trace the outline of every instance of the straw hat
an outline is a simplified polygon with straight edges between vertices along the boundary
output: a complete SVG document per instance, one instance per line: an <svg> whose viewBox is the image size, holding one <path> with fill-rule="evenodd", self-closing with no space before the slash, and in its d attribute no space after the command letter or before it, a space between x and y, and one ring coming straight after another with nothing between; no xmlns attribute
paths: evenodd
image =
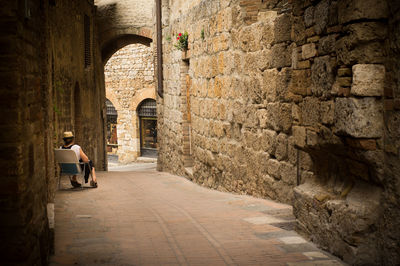
<svg viewBox="0 0 400 266"><path fill-rule="evenodd" d="M67 131L63 133L63 137L64 139L67 138L73 138L74 136L72 132L71 131Z"/></svg>

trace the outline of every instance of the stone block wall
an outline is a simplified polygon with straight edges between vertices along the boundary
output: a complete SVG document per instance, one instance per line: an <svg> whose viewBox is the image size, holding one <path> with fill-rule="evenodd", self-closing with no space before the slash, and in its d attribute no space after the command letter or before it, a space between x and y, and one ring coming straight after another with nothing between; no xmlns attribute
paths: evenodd
<svg viewBox="0 0 400 266"><path fill-rule="evenodd" d="M0 124L2 129L0 145L2 158L1 162L2 176L0 186L0 247L0 265L46 265L52 245L53 228L50 227L48 219L52 214L47 212L47 205L54 202L57 180L57 169L54 159L54 148L59 146L63 130L75 130L80 142L99 169L104 169L105 158L103 154L105 138L102 130L103 126L102 109L104 105L104 85L100 76L102 69L100 53L94 37L94 23L91 27L92 67L84 68L84 31L83 18L85 13L93 20L95 9L92 1L54 1L29 1L1 1L0 38L2 57L0 68L0 75L2 79L1 99L2 103ZM85 123L77 130L78 120ZM81 99L80 105L76 105L75 99Z"/></svg>
<svg viewBox="0 0 400 266"><path fill-rule="evenodd" d="M45 15L38 1L29 3L29 6L24 5L22 1L2 1L0 12L1 18L0 22L2 59L0 68L1 84L1 117L0 121L1 129L1 163L0 204L0 236L2 240L0 246L0 264L5 265L17 264L25 261L31 264L46 263L50 245L48 224L46 212L46 205L48 201L48 189L47 184L49 180L48 165L45 158L48 154L45 140L46 136L44 121L46 115L43 106L45 100L46 74L42 69L44 62L40 59L46 55L43 47L46 34L45 30L45 21L39 19Z"/></svg>
<svg viewBox="0 0 400 266"><path fill-rule="evenodd" d="M104 75L94 18L96 13L94 6L87 3L64 1L57 1L56 6L49 6L49 42L48 47L50 71L50 82L52 102L50 102L53 117L50 121L54 132L54 146L58 147L62 142L62 132L70 130L76 134L76 142L81 145L85 152L94 163L97 170L104 170L107 166L105 148L105 100ZM85 38L84 21L85 16L89 17L90 30L90 39ZM90 64L85 63L85 39L89 42L89 51ZM71 20L69 16L73 16L75 20ZM65 16L65 12L70 15Z"/></svg>
<svg viewBox="0 0 400 266"><path fill-rule="evenodd" d="M105 68L106 96L114 105L118 113L117 133L118 135L118 158L121 163L128 163L136 160L140 153L139 119L137 110L141 102L147 98L155 99L154 74L154 57L153 52L154 48L152 46L148 47L141 44L132 44L123 48L114 54L108 61Z"/></svg>
<svg viewBox="0 0 400 266"><path fill-rule="evenodd" d="M185 129L187 125L187 110L190 110L191 146L193 150L193 180L202 185L220 190L276 199L293 205L298 222L298 229L319 245L352 264L395 265L399 260L396 250L399 239L398 219L399 207L399 159L397 94L398 82L398 39L394 29L398 26L398 5L384 1L333 0L309 1L204 0L187 2L171 1L164 23L164 97L160 100L159 134L160 140L159 169L181 174L185 174ZM183 54L174 47L176 33L189 32L189 51ZM186 73L190 78L190 98L187 102L185 78ZM189 69L182 68L183 61L189 65Z"/></svg>

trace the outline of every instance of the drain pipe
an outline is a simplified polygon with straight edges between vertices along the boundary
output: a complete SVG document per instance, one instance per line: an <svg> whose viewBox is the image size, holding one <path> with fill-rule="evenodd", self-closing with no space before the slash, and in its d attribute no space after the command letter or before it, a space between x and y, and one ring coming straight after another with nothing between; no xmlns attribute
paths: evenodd
<svg viewBox="0 0 400 266"><path fill-rule="evenodd" d="M155 0L156 2L156 14L157 42L157 70L158 90L158 94L162 99L163 97L163 64L162 43L162 10L161 1L163 0Z"/></svg>
<svg viewBox="0 0 400 266"><path fill-rule="evenodd" d="M298 187L301 183L300 167L300 153L299 149L295 149L297 150L297 185Z"/></svg>

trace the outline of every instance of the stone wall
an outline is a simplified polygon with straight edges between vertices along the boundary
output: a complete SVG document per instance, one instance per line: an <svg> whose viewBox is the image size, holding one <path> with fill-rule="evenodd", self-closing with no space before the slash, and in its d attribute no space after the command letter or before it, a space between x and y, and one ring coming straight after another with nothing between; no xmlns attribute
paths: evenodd
<svg viewBox="0 0 400 266"><path fill-rule="evenodd" d="M78 3L72 4L68 1L57 1L56 5L49 8L49 59L51 68L50 85L52 89L51 93L52 101L50 105L53 109L53 118L50 122L54 128L56 147L62 142L62 132L68 130L75 132L76 142L80 144L85 152L94 163L96 168L103 171L107 166L105 151L105 100L104 75L94 18L95 14L95 8L86 3ZM85 41L84 26L85 15L90 18L90 33L89 50L90 63L85 65L85 52L84 45ZM75 16L74 21L64 14L65 13Z"/></svg>
<svg viewBox="0 0 400 266"><path fill-rule="evenodd" d="M92 42L92 66L85 69L84 64L83 14L86 14L93 20L95 10L92 1L67 0L61 1L27 1L1 1L0 38L2 54L0 74L2 80L1 99L1 162L2 176L0 188L0 236L2 240L0 246L0 265L46 265L52 245L52 233L53 225L48 222L47 204L54 202L57 179L57 170L54 160L53 149L59 145L64 130L75 130L78 137L89 156L95 160L96 167L104 170L104 140L102 112L104 93L104 84L99 76L102 69L100 52L93 37ZM85 106L81 113L76 112L74 95L78 92L82 96L80 104ZM78 131L75 124L79 121L85 121ZM95 25L91 24L92 37Z"/></svg>
<svg viewBox="0 0 400 266"><path fill-rule="evenodd" d="M49 238L49 231L46 213L46 205L48 201L48 176L45 157L49 155L46 149L44 126L45 113L43 109L43 103L45 96L42 88L46 86L46 75L42 70L43 64L42 57L46 55L41 47L44 43L45 35L45 22L38 18L45 15L37 1L26 8L20 1L2 1L0 25L2 58L0 74L2 80L1 99L1 163L2 175L0 189L0 235L2 240L0 245L1 263L5 265L24 261L31 262L46 262L50 245ZM25 11L30 11L31 17Z"/></svg>
<svg viewBox="0 0 400 266"><path fill-rule="evenodd" d="M141 102L147 98L155 99L154 74L154 65L153 46L148 47L141 44L132 44L121 49L110 58L105 66L106 97L113 103L118 113L117 133L118 135L118 158L121 163L128 163L136 160L140 153L139 116L138 118L137 110Z"/></svg>
<svg viewBox="0 0 400 266"><path fill-rule="evenodd" d="M196 183L220 190L271 198L293 204L299 230L321 246L352 264L395 265L399 260L396 250L399 240L399 181L398 104L398 66L397 62L398 36L393 32L398 23L398 5L383 1L333 0L311 1L202 0L192 2L170 1L170 6L164 10L164 59L164 95L159 100L159 169L184 175L188 154L193 162L193 176L189 175ZM189 52L183 53L174 47L176 33L184 31L189 32ZM185 147L188 140L190 148L189 154Z"/></svg>

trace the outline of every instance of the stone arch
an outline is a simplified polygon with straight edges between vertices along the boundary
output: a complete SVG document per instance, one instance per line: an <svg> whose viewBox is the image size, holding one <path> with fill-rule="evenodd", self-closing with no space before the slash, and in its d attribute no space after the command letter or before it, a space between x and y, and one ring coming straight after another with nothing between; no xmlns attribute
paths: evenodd
<svg viewBox="0 0 400 266"><path fill-rule="evenodd" d="M105 43L102 47L101 54L102 52L102 60L104 65L105 65L111 56L116 52L122 48L130 44L134 44L137 43L145 45L149 47L152 41L152 39L147 37L133 34L122 34L124 35L119 35Z"/></svg>
<svg viewBox="0 0 400 266"><path fill-rule="evenodd" d="M126 1L104 0L94 0L97 7L96 18L97 29L99 34L99 41L102 54L103 63L105 64L112 54L128 44L140 43L149 46L152 40L153 30L153 5L149 4L148 0L132 0Z"/></svg>

